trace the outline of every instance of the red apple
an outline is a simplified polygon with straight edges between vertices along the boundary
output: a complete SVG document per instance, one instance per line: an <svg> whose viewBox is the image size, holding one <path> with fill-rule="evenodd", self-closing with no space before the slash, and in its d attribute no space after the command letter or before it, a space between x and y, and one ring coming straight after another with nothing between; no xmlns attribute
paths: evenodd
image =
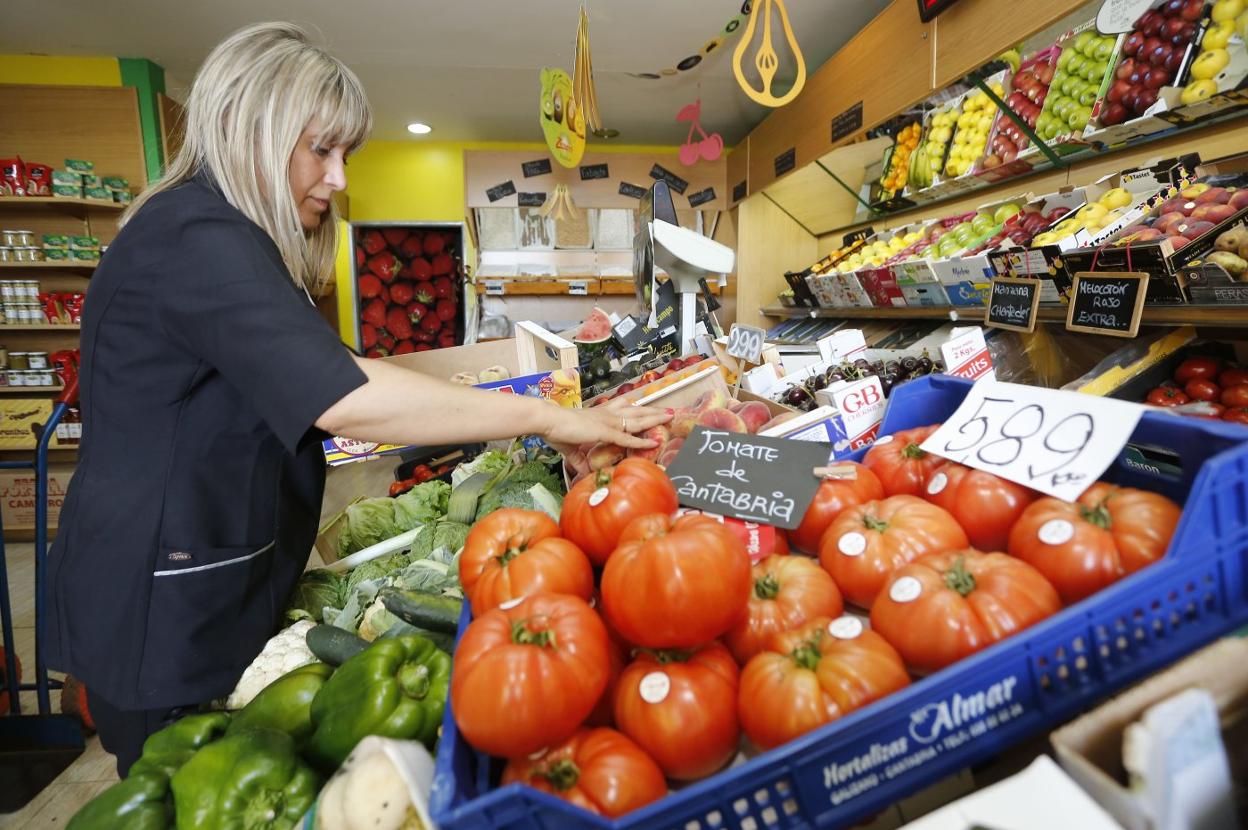
<svg viewBox="0 0 1248 830"><path fill-rule="evenodd" d="M1107 93L1107 100L1112 103L1117 103L1121 102L1125 94L1131 89L1131 85L1128 81L1122 80L1115 80Z"/></svg>
<svg viewBox="0 0 1248 830"><path fill-rule="evenodd" d="M1149 62L1156 67L1164 67L1167 62L1175 50L1175 47L1169 43L1161 43L1149 52Z"/></svg>
<svg viewBox="0 0 1248 830"><path fill-rule="evenodd" d="M1052 63L1042 63L1033 68L1036 77L1040 84L1047 88L1051 83L1055 71Z"/></svg>
<svg viewBox="0 0 1248 830"><path fill-rule="evenodd" d="M1115 73L1115 77L1120 80L1127 80L1134 71L1136 62L1134 58L1127 58L1121 62Z"/></svg>
<svg viewBox="0 0 1248 830"><path fill-rule="evenodd" d="M1175 235L1167 237L1167 238L1171 245L1172 249L1176 251L1190 243L1190 239L1180 235Z"/></svg>
<svg viewBox="0 0 1248 830"><path fill-rule="evenodd" d="M1132 56L1137 54L1144 42L1145 38L1140 32L1134 31L1124 40L1122 50L1124 54Z"/></svg>
<svg viewBox="0 0 1248 830"><path fill-rule="evenodd" d="M1158 96L1156 89L1146 88L1140 91L1136 99L1135 104L1134 113L1138 115L1142 114L1157 101Z"/></svg>
<svg viewBox="0 0 1248 830"><path fill-rule="evenodd" d="M1203 221L1214 223L1223 222L1235 215L1237 211L1228 204L1212 203L1199 205L1192 213L1191 220L1198 222Z"/></svg>
<svg viewBox="0 0 1248 830"><path fill-rule="evenodd" d="M1182 212L1172 212L1164 213L1157 218L1152 226L1167 234L1171 233L1173 227L1178 225L1187 221L1187 218Z"/></svg>
<svg viewBox="0 0 1248 830"><path fill-rule="evenodd" d="M1141 86L1133 85L1124 96L1121 103L1128 112L1137 112L1139 98L1143 90Z"/></svg>
<svg viewBox="0 0 1248 830"><path fill-rule="evenodd" d="M1138 87L1142 86L1144 77L1149 69L1149 64L1140 62L1133 70L1127 79L1132 87Z"/></svg>
<svg viewBox="0 0 1248 830"><path fill-rule="evenodd" d="M1161 27L1160 34L1163 38L1169 39L1182 32L1186 22L1176 16L1165 19Z"/></svg>
<svg viewBox="0 0 1248 830"><path fill-rule="evenodd" d="M1138 57L1146 61L1151 62L1151 54L1158 48L1166 44L1160 37L1156 36L1156 31L1146 38L1139 51Z"/></svg>
<svg viewBox="0 0 1248 830"><path fill-rule="evenodd" d="M1155 90L1159 89L1169 83L1171 76L1169 72L1163 67L1154 66L1147 73L1144 79L1144 85L1150 89Z"/></svg>
<svg viewBox="0 0 1248 830"><path fill-rule="evenodd" d="M1138 19L1134 28L1149 37L1157 35L1164 20L1164 18L1154 10L1147 11Z"/></svg>
<svg viewBox="0 0 1248 830"><path fill-rule="evenodd" d="M1182 64L1185 54L1185 49L1179 48L1172 51L1170 55L1165 62L1164 67L1172 75L1178 71Z"/></svg>
<svg viewBox="0 0 1248 830"><path fill-rule="evenodd" d="M1232 194L1229 202L1230 206L1234 208L1238 211L1248 208L1248 189L1239 189Z"/></svg>
<svg viewBox="0 0 1248 830"><path fill-rule="evenodd" d="M1050 223L1054 222L1071 211L1071 208L1066 206L1057 206L1050 210L1045 216L1046 220Z"/></svg>
<svg viewBox="0 0 1248 830"><path fill-rule="evenodd" d="M1102 124L1106 126L1112 126L1122 123L1127 120L1128 112L1125 106L1120 102L1115 102L1109 104L1102 113L1101 120Z"/></svg>
<svg viewBox="0 0 1248 830"><path fill-rule="evenodd" d="M1199 21L1202 15L1204 6L1204 0L1185 0L1180 16L1186 21L1193 23Z"/></svg>
<svg viewBox="0 0 1248 830"><path fill-rule="evenodd" d="M1163 15L1167 18L1177 17L1181 12L1185 4L1185 0L1168 0L1160 9Z"/></svg>
<svg viewBox="0 0 1248 830"><path fill-rule="evenodd" d="M1211 203L1221 204L1225 204L1229 203L1231 196L1231 192L1222 187L1212 187L1195 196L1192 201L1199 205Z"/></svg>

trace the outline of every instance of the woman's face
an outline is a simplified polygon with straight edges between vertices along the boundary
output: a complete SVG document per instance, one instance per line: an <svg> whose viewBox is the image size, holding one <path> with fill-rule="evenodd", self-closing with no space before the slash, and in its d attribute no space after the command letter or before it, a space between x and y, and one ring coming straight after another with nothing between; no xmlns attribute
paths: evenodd
<svg viewBox="0 0 1248 830"><path fill-rule="evenodd" d="M317 124L311 124L300 136L290 160L289 179L293 197L296 203L303 229L309 231L316 229L329 209L332 194L346 188L345 167L346 145L326 146L320 145Z"/></svg>

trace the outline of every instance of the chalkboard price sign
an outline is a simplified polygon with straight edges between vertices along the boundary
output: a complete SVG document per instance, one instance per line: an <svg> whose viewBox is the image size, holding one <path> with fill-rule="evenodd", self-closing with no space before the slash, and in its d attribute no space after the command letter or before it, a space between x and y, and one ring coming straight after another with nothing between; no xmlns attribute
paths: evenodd
<svg viewBox="0 0 1248 830"><path fill-rule="evenodd" d="M715 200L716 196L713 187L709 187L697 192L689 195L688 199L690 206L695 208L708 202Z"/></svg>
<svg viewBox="0 0 1248 830"><path fill-rule="evenodd" d="M545 204L548 195L544 192L518 192L518 205L521 207L540 207Z"/></svg>
<svg viewBox="0 0 1248 830"><path fill-rule="evenodd" d="M795 147L789 149L775 157L773 164L775 176L779 177L794 169L796 165Z"/></svg>
<svg viewBox="0 0 1248 830"><path fill-rule="evenodd" d="M786 529L796 528L809 507L820 484L814 470L827 464L831 449L828 444L766 437L697 427L685 441L676 458L667 469L682 505Z"/></svg>
<svg viewBox="0 0 1248 830"><path fill-rule="evenodd" d="M579 167L581 181L603 179L609 178L609 166L605 163L591 165L587 165Z"/></svg>
<svg viewBox="0 0 1248 830"><path fill-rule="evenodd" d="M863 127L863 102L861 100L851 107L833 118L831 122L831 141L834 143L853 134Z"/></svg>
<svg viewBox="0 0 1248 830"><path fill-rule="evenodd" d="M985 322L986 326L1016 331L1029 332L1034 331L1040 296L1041 283L1037 280L1014 278L997 278L992 280L988 305L986 311Z"/></svg>
<svg viewBox="0 0 1248 830"><path fill-rule="evenodd" d="M1142 272L1079 272L1074 278L1066 326L1067 330L1131 338L1137 334L1147 292L1149 274Z"/></svg>
<svg viewBox="0 0 1248 830"><path fill-rule="evenodd" d="M665 181L671 189L678 193L683 195L688 186L688 181L680 177L658 164L654 164L650 172L651 178L661 181Z"/></svg>
<svg viewBox="0 0 1248 830"><path fill-rule="evenodd" d="M552 172L552 168L550 159L539 159L537 160L522 163L522 170L523 174L526 178L549 174Z"/></svg>
<svg viewBox="0 0 1248 830"><path fill-rule="evenodd" d="M490 202L495 202L512 195L516 194L517 191L513 181L509 180L489 188L485 192Z"/></svg>
<svg viewBox="0 0 1248 830"><path fill-rule="evenodd" d="M747 193L747 181L743 180L734 186L732 192L732 200L734 203L740 201L746 197Z"/></svg>
<svg viewBox="0 0 1248 830"><path fill-rule="evenodd" d="M627 182L621 182L618 190L619 194L627 197L639 199L644 198L647 194L647 189L641 187Z"/></svg>

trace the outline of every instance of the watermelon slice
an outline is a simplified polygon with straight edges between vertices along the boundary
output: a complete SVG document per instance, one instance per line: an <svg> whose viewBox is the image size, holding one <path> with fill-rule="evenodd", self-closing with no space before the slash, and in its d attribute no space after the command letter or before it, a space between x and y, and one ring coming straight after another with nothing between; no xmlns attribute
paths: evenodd
<svg viewBox="0 0 1248 830"><path fill-rule="evenodd" d="M610 338L612 331L612 325L608 316L602 309L595 307L591 313L576 331L571 334L570 339L577 343L599 343L604 342Z"/></svg>

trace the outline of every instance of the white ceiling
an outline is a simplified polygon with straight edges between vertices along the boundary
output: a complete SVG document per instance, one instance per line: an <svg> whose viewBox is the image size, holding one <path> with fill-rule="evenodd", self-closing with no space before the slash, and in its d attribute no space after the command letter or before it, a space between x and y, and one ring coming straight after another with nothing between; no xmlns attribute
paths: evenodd
<svg viewBox="0 0 1248 830"><path fill-rule="evenodd" d="M247 23L271 19L289 19L313 30L360 75L376 111L375 139L410 139L404 125L418 119L434 126L433 140L542 140L537 117L538 69L549 64L572 72L578 0L217 0L5 0L4 18L12 24L0 28L0 53L143 56L165 67L170 78L190 81L201 59L222 36ZM615 143L680 144L689 128L674 121L678 109L701 95L704 129L721 132L728 146L734 144L769 112L748 100L737 86L731 68L735 36L692 69L656 80L633 78L628 73L659 72L700 51L740 10L742 0L586 0L600 107L606 125L622 131ZM890 0L787 0L791 22L810 72L814 70L887 5Z"/></svg>

